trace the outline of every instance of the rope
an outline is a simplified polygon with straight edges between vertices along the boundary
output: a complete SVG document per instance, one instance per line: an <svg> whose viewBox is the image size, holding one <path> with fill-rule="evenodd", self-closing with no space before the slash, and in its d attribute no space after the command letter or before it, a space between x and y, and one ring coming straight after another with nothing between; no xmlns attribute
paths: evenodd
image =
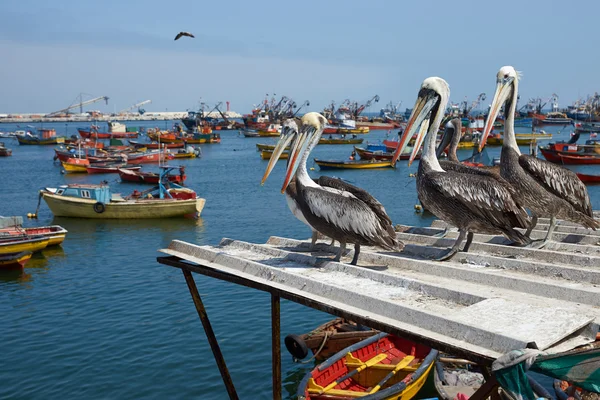
<svg viewBox="0 0 600 400"><path fill-rule="evenodd" d="M327 330L324 334L324 338L319 348L312 357L305 361L301 361L295 358L294 357L294 362L301 364L306 364L312 361L316 358L323 348L328 338L328 333Z"/></svg>

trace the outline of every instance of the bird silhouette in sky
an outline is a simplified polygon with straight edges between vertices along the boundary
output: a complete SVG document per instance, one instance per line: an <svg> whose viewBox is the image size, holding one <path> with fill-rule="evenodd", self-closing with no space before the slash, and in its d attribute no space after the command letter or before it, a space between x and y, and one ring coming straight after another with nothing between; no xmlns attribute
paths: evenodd
<svg viewBox="0 0 600 400"><path fill-rule="evenodd" d="M174 40L178 40L179 39L183 36L187 36L192 38L196 37L194 35L188 32L181 32L177 34Z"/></svg>

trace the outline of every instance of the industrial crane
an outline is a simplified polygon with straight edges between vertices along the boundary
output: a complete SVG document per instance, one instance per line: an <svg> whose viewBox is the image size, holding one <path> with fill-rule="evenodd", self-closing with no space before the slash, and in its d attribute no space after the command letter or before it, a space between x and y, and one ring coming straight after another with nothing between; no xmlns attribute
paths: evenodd
<svg viewBox="0 0 600 400"><path fill-rule="evenodd" d="M359 116L366 108L370 107L373 102L378 102L380 98L378 97L380 96L376 95L374 97L369 100L364 104L358 107L358 103L354 103L352 109L351 107L352 114L355 118Z"/></svg>
<svg viewBox="0 0 600 400"><path fill-rule="evenodd" d="M151 100L146 100L139 103L133 105L129 107L119 111L118 114L123 114L127 113L133 109L136 108L141 107L141 106L146 104L151 103ZM138 109L139 114L143 114L144 112L145 111L141 109Z"/></svg>
<svg viewBox="0 0 600 400"><path fill-rule="evenodd" d="M307 99L301 106L297 108L295 112L291 115L292 118L296 116L302 108L310 106L310 103Z"/></svg>
<svg viewBox="0 0 600 400"><path fill-rule="evenodd" d="M472 102L470 106L469 106L467 100L463 101L463 113L462 117L467 117L473 109L474 109L479 106L480 103L486 100L486 94L484 93L480 93L477 98L477 99Z"/></svg>
<svg viewBox="0 0 600 400"><path fill-rule="evenodd" d="M80 101L79 102L68 107L57 111L46 114L46 116L52 116L60 114L68 113L71 110L78 107L80 108L80 113L83 113L83 106L86 105L90 104L103 100L108 104L109 97L105 96L97 97L86 101L82 101L83 92L78 97Z"/></svg>

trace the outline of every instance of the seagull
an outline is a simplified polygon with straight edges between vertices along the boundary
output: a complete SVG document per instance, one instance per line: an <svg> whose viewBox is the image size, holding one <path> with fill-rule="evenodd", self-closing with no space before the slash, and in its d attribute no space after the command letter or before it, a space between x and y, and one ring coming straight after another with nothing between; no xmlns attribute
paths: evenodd
<svg viewBox="0 0 600 400"><path fill-rule="evenodd" d="M196 37L192 34L188 32L184 32L182 31L177 34L174 40L178 40L179 39L183 36L187 36L193 38L195 38Z"/></svg>

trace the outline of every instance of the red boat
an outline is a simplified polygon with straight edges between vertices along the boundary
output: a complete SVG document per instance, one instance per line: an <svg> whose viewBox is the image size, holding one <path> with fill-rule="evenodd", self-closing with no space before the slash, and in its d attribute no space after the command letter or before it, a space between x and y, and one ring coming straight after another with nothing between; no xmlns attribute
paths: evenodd
<svg viewBox="0 0 600 400"><path fill-rule="evenodd" d="M85 129L79 128L78 131L82 138L99 139L124 138L138 138L138 132L112 132L114 133L106 132L99 132L93 129Z"/></svg>
<svg viewBox="0 0 600 400"><path fill-rule="evenodd" d="M540 147L540 151L547 161L554 163L560 164L571 165L577 165L600 164L600 154L593 153L589 152L567 151L557 151L550 148L544 147Z"/></svg>
<svg viewBox="0 0 600 400"><path fill-rule="evenodd" d="M109 163L95 163L90 165L86 167L88 174L101 173L118 173L120 169L125 170L137 170L141 169L141 165L134 165L123 163L107 162Z"/></svg>
<svg viewBox="0 0 600 400"><path fill-rule="evenodd" d="M120 176L123 181L141 183L158 184L159 180L159 174L150 172L143 172L121 169L119 169L118 172ZM180 174L170 174L166 175L169 182L173 182L179 184L183 184L186 178L185 171L185 167L180 167Z"/></svg>
<svg viewBox="0 0 600 400"><path fill-rule="evenodd" d="M133 153L127 154L127 159L128 163L133 164L152 163L156 163L164 161L171 156L163 151L150 151L152 152L140 153Z"/></svg>
<svg viewBox="0 0 600 400"><path fill-rule="evenodd" d="M148 149L152 149L167 148L171 149L178 148L182 148L186 145L183 142L179 143L160 143L160 148L158 142L146 143L142 143L135 141L129 140L129 143L136 148L140 148L144 147Z"/></svg>
<svg viewBox="0 0 600 400"><path fill-rule="evenodd" d="M600 184L600 175L593 175L578 173L576 173L580 180L585 183L595 183Z"/></svg>

